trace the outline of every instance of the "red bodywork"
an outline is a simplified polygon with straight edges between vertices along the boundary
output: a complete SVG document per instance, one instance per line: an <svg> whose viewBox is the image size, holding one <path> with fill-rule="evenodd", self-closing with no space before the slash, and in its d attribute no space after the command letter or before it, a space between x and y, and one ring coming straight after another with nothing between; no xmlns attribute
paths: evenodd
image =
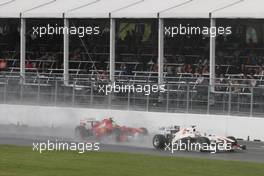
<svg viewBox="0 0 264 176"><path fill-rule="evenodd" d="M92 121L91 124L91 129L90 129L93 135L94 136L98 139L100 139L106 136L111 136L111 135L115 137L117 141L121 142L126 141L127 141L129 136L134 137L137 135L147 135L148 132L146 128L132 128L130 127L117 125L111 118L107 118L100 121ZM81 121L80 126L82 128L86 128L86 123L85 123Z"/></svg>

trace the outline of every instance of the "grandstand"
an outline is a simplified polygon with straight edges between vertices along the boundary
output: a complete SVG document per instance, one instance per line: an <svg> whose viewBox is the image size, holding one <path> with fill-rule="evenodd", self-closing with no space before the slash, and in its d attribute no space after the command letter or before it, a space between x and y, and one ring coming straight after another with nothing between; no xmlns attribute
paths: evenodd
<svg viewBox="0 0 264 176"><path fill-rule="evenodd" d="M264 112L264 32L264 15L260 0L106 0L0 0L0 103L16 103L67 106L96 107L135 110L172 112L187 112L255 116L263 116ZM98 90L98 85L114 84L142 85L165 84L165 92L153 93L147 96L139 93L113 93L106 95ZM165 26L183 26L208 27L232 27L232 34L212 36L203 34L170 36L163 32ZM101 32L97 35L87 35L83 36L66 34L62 35L45 35L41 37L34 32L34 28L49 25L53 26L76 27L98 27Z"/></svg>

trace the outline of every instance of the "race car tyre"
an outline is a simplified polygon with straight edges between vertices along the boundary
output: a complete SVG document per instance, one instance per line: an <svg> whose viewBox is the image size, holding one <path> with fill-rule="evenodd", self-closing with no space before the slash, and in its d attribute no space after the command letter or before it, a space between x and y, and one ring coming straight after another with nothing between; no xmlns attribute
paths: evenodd
<svg viewBox="0 0 264 176"><path fill-rule="evenodd" d="M74 133L74 137L79 140L82 139L86 138L85 137L86 129L85 128L81 126L77 126L75 129Z"/></svg>
<svg viewBox="0 0 264 176"><path fill-rule="evenodd" d="M246 145L243 145L241 146L242 150L246 150L247 149Z"/></svg>
<svg viewBox="0 0 264 176"><path fill-rule="evenodd" d="M121 135L121 130L117 128L116 127L113 131L113 134L116 142L121 142L121 138L122 134Z"/></svg>
<svg viewBox="0 0 264 176"><path fill-rule="evenodd" d="M158 134L159 135L155 135L153 138L153 142L152 140L154 148L157 149L161 150L165 148L166 139L164 135Z"/></svg>
<svg viewBox="0 0 264 176"><path fill-rule="evenodd" d="M179 143L180 141L180 145L183 145L179 147L186 149L184 150L188 151L189 148L188 145L191 144L192 140L192 138L188 137L187 138L183 138L178 141Z"/></svg>
<svg viewBox="0 0 264 176"><path fill-rule="evenodd" d="M231 142L232 149L227 151L231 152L234 152L235 150L234 151L233 146L236 146L238 143L235 137L231 136L228 136L227 138L232 140L235 142Z"/></svg>
<svg viewBox="0 0 264 176"><path fill-rule="evenodd" d="M238 142L235 137L231 136L229 136L226 138L233 140L235 142L232 142L232 145L237 145L238 143Z"/></svg>
<svg viewBox="0 0 264 176"><path fill-rule="evenodd" d="M142 127L140 128L142 131L142 133L140 134L144 135L148 135L148 130L146 128Z"/></svg>
<svg viewBox="0 0 264 176"><path fill-rule="evenodd" d="M205 137L199 137L198 136L197 141L200 145L200 152L211 152L208 150L210 145L210 142L209 138Z"/></svg>

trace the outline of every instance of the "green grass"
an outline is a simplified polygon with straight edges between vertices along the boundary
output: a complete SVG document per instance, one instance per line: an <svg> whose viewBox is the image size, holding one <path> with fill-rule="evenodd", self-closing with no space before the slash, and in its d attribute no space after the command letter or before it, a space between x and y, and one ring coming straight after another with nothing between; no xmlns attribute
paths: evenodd
<svg viewBox="0 0 264 176"><path fill-rule="evenodd" d="M41 154L37 152L33 152L31 147L0 146L0 176L74 176L72 175L81 176L162 176L239 176L264 176L264 164L232 161L224 161L201 159L182 158L172 157L155 156L136 154L115 153L105 152L88 152L84 154L79 154L76 152L46 152Z"/></svg>

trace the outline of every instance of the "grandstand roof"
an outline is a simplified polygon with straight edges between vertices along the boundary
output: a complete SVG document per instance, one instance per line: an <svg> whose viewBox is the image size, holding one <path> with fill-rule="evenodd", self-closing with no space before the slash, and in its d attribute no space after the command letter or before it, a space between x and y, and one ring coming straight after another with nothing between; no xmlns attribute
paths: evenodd
<svg viewBox="0 0 264 176"><path fill-rule="evenodd" d="M65 13L70 10L74 10L76 8L80 8L80 7L95 3L98 1L96 0L56 0L46 5L34 9L22 14L22 17L29 18L62 18L64 14Z"/></svg>
<svg viewBox="0 0 264 176"><path fill-rule="evenodd" d="M212 13L212 17L219 18L264 18L264 11L263 9L264 5L264 1L262 0L241 0L240 2L226 8L218 10Z"/></svg>
<svg viewBox="0 0 264 176"><path fill-rule="evenodd" d="M100 0L90 5L84 6L84 7L69 11L69 12L64 15L69 18L88 18L86 17L93 18L108 18L110 13L115 11L121 9L134 5L141 2L143 0Z"/></svg>
<svg viewBox="0 0 264 176"><path fill-rule="evenodd" d="M20 14L26 11L44 4L54 0L18 0L1 0L0 3L0 18L20 18Z"/></svg>
<svg viewBox="0 0 264 176"><path fill-rule="evenodd" d="M209 18L210 11L212 13L212 17L217 18L264 18L264 13L263 8L264 4L264 0L0 0L0 18L19 18L21 16L25 18L63 18L64 15L69 18L108 18L110 13L112 18L156 18L160 16L162 18Z"/></svg>
<svg viewBox="0 0 264 176"><path fill-rule="evenodd" d="M180 6L173 8L170 9L160 13L160 17L163 18L209 18L211 12L217 9L225 7L233 3L239 1L237 0L193 0Z"/></svg>
<svg viewBox="0 0 264 176"><path fill-rule="evenodd" d="M185 3L187 3L191 0L144 0L139 3L129 7L111 13L112 17L115 18L157 18L159 12L169 9L173 7L179 6Z"/></svg>

